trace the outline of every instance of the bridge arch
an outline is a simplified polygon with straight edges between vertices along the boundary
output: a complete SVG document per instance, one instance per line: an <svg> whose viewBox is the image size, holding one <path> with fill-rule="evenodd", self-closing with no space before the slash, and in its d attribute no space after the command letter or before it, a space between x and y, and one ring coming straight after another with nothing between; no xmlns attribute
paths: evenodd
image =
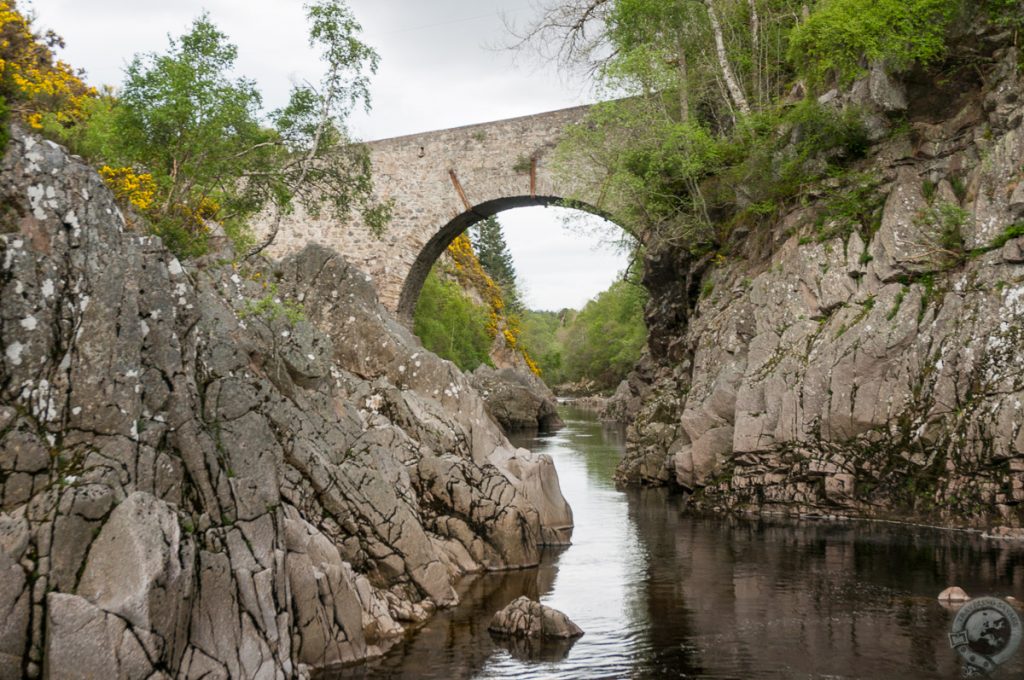
<svg viewBox="0 0 1024 680"><path fill-rule="evenodd" d="M477 223L505 211L519 208L537 206L560 206L583 211L607 219L608 215L593 205L577 201L571 201L555 196L511 196L489 200L459 214L438 230L422 248L410 268L402 286L396 311L399 317L407 326L411 327L417 301L425 281L433 265L455 239Z"/></svg>
<svg viewBox="0 0 1024 680"><path fill-rule="evenodd" d="M282 220L276 241L267 253L276 258L315 242L336 249L372 278L381 302L409 325L419 294L431 266L452 241L474 223L508 209L566 203L561 197L575 197L571 206L602 216L599 197L588 194L597 183L593 168L573 167L570 178L555 172L553 152L569 128L584 121L590 109L589 105L517 118L368 142L376 198L392 202L392 219L382 236L376 236L356 218L341 223L325 215L311 216L299 207ZM267 233L269 221L257 226L257 232Z"/></svg>

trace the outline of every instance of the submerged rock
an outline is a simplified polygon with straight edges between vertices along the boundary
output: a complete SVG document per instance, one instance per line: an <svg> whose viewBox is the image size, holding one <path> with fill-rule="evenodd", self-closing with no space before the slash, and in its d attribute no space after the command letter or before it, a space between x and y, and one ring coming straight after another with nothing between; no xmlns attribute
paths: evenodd
<svg viewBox="0 0 1024 680"><path fill-rule="evenodd" d="M579 637L585 633L563 613L523 596L521 596L495 614L489 626L488 630L497 635L514 637L563 639Z"/></svg>
<svg viewBox="0 0 1024 680"><path fill-rule="evenodd" d="M58 146L15 130L0 173L0 435L0 656L0 677L294 677L315 668L377 656L438 608L457 603L453 580L465 572L535 566L543 543L565 541L573 521L549 457L516 450L487 414L483 400L455 367L431 354L378 303L368 278L332 251L312 246L279 263L246 266L182 264L155 238L132 232L96 172Z"/></svg>

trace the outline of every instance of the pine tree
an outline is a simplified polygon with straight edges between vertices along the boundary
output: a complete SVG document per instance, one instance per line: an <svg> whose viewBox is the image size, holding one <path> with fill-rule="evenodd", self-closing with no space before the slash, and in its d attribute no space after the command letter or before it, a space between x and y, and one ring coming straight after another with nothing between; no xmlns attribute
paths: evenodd
<svg viewBox="0 0 1024 680"><path fill-rule="evenodd" d="M471 227L471 241L483 269L494 281L501 288L506 306L510 311L519 312L522 308L513 260L503 236L502 228L496 217L491 216Z"/></svg>

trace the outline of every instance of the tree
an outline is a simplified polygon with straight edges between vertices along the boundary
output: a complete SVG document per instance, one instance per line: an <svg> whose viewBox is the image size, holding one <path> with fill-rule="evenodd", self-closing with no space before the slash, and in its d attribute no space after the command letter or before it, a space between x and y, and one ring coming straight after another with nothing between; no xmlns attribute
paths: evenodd
<svg viewBox="0 0 1024 680"><path fill-rule="evenodd" d="M176 40L171 38L168 53L136 56L127 69L126 80L118 98L116 118L116 147L106 151L116 157L109 159L123 166L141 165L155 178L157 192L147 214L157 231L187 255L201 249L205 233L204 220L215 217L232 226L261 208L268 195L267 181L240 181L249 177L266 176L274 171L276 135L259 121L262 98L251 79L229 79L238 51L204 14L194 21L190 32Z"/></svg>
<svg viewBox="0 0 1024 680"><path fill-rule="evenodd" d="M584 306L568 329L563 351L566 376L569 380L592 379L603 389L612 389L626 376L639 358L647 339L647 331L643 319L643 310L647 299L645 290L627 281L619 280Z"/></svg>
<svg viewBox="0 0 1024 680"><path fill-rule="evenodd" d="M791 37L790 56L811 83L820 84L833 76L845 85L864 73L863 63L884 62L891 69L904 69L915 63L928 63L945 52L946 36L950 23L963 4L958 0L823 0L807 20L795 28Z"/></svg>
<svg viewBox="0 0 1024 680"><path fill-rule="evenodd" d="M570 69L581 68L589 74L596 73L608 59L606 24L608 18L615 5L615 0L550 0L541 5L539 18L522 29L506 21L506 27L516 39L513 49L534 48L545 58L558 62L562 67Z"/></svg>
<svg viewBox="0 0 1024 680"><path fill-rule="evenodd" d="M361 27L342 0L319 0L306 6L307 17L311 24L310 45L320 51L326 70L317 88L308 83L294 87L288 105L273 114L278 132L291 157L284 167L278 190L287 199L275 202L275 215L268 236L248 254L254 255L272 244L278 232L282 216L289 209L291 195L297 194L308 211L315 216L325 202L337 217L345 218L354 202L360 207L365 223L375 232L382 230L390 216L390 204L376 204L372 199L369 159L364 149L347 142L346 119L353 109L360 104L369 109L368 73L375 73L379 63L378 53L357 38Z"/></svg>
<svg viewBox="0 0 1024 680"><path fill-rule="evenodd" d="M414 331L427 349L457 365L462 370L471 371L483 363L490 364L489 352L492 342L492 337L488 330L490 322L489 310L486 306L474 304L466 294L457 281L446 278L435 267L428 275L417 302L414 317Z"/></svg>
<svg viewBox="0 0 1024 680"><path fill-rule="evenodd" d="M90 125L104 134L80 136L105 165L107 181L142 213L173 250L185 256L204 252L208 220L217 220L250 256L272 243L282 217L299 201L313 216L326 207L340 220L358 206L368 226L379 231L389 216L389 206L373 200L369 158L364 147L350 143L344 125L349 112L360 102L368 106L367 73L376 69L378 55L356 38L360 29L341 0L319 0L307 6L311 44L320 49L328 70L317 87L307 84L295 87L288 105L266 118L262 111L262 97L251 79L231 77L238 51L204 13L195 21L187 34L171 40L167 53L137 55L127 69L126 82L117 97L94 105ZM247 220L270 205L274 215L269 236L253 249ZM154 185L143 201L125 189L149 181Z"/></svg>
<svg viewBox="0 0 1024 680"><path fill-rule="evenodd" d="M502 226L494 215L472 226L471 231L471 241L479 261L484 270L501 289L506 308L512 312L520 312L522 307L513 260L503 236Z"/></svg>
<svg viewBox="0 0 1024 680"><path fill-rule="evenodd" d="M760 72L763 23L757 0L553 0L543 6L540 17L525 30L519 31L517 47L531 46L569 68L580 67L614 89L635 95L638 89L643 92L672 90L676 92L680 118L687 121L692 107L689 84L692 79L713 85L729 119L735 119L734 110L745 116L752 111L746 92L751 86L763 99L762 82L769 83ZM777 14L794 14L790 6L797 0L771 0L772 10ZM734 63L749 65L745 74L738 73Z"/></svg>

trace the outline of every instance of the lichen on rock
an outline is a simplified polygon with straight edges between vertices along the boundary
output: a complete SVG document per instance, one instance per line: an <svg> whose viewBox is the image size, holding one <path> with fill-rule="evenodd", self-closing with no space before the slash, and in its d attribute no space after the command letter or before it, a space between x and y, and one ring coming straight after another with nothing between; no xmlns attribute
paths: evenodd
<svg viewBox="0 0 1024 680"><path fill-rule="evenodd" d="M312 246L279 262L240 267L224 261L180 262L156 239L132 231L97 173L58 146L15 129L0 170L5 212L0 223L0 607L0 677L296 677L318 668L379 655L438 608L455 604L454 579L465 572L534 566L544 543L565 541L572 522L550 459L512 448L464 375L427 351L381 307L367 278L335 252Z"/></svg>
<svg viewBox="0 0 1024 680"><path fill-rule="evenodd" d="M881 135L857 171L878 178L880 225L861 225L846 235L822 234L820 216L829 214L829 194L813 193L770 226L771 233L734 243L736 255L716 266L690 259L669 244L650 244L647 256L651 361L629 393L644 396L629 433L628 452L617 473L621 481L676 485L690 493L692 502L705 508L798 514L917 518L950 525L1024 524L1024 375L1018 358L1024 354L1024 283L1020 159L1024 157L1024 109L1018 50L988 35L980 86L942 93L944 110L921 110L914 98L938 96L935 82L906 90L910 132ZM703 279L712 294L700 297L693 294Z"/></svg>

